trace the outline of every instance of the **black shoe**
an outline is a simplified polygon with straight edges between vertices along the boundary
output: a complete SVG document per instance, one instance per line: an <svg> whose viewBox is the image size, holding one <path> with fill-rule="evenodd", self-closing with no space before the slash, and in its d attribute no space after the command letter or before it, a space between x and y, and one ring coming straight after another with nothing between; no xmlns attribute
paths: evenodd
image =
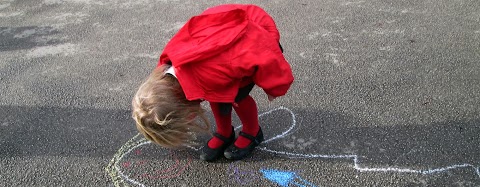
<svg viewBox="0 0 480 187"><path fill-rule="evenodd" d="M226 149L224 153L224 155L227 159L234 160L239 160L244 158L252 153L256 146L258 146L264 139L263 133L261 129L259 129L259 131L255 137L252 136L243 132L239 132L239 136L242 136L250 140L251 140L251 142L247 147L243 148L239 148L237 147L233 144Z"/></svg>
<svg viewBox="0 0 480 187"><path fill-rule="evenodd" d="M232 130L231 134L229 138L227 138L217 133L212 134L223 141L223 145L215 149L208 147L208 141L207 143L202 149L202 151L200 155L200 159L205 161L209 162L217 160L220 156L222 156L226 148L231 145L234 141L235 139L235 135L234 128L232 125Z"/></svg>

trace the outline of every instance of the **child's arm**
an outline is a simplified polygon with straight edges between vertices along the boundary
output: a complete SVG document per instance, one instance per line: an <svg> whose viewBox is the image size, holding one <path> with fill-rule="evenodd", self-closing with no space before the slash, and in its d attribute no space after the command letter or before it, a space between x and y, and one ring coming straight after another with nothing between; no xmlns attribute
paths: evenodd
<svg viewBox="0 0 480 187"><path fill-rule="evenodd" d="M277 97L285 95L293 82L293 75L290 66L283 56L280 51L271 51L270 54L266 55L257 63L256 70L253 77L254 82L260 87L261 87L268 96L269 101L271 101ZM281 54L275 54L279 52Z"/></svg>
<svg viewBox="0 0 480 187"><path fill-rule="evenodd" d="M294 79L290 66L284 57L277 43L271 40L271 38L254 44L262 47L255 48L255 50L242 51L241 55L234 59L239 61L232 64L236 64L242 75L246 75L250 74L254 83L263 89L266 94L269 95L269 100L272 100L277 97L285 95ZM268 44L263 46L262 44Z"/></svg>

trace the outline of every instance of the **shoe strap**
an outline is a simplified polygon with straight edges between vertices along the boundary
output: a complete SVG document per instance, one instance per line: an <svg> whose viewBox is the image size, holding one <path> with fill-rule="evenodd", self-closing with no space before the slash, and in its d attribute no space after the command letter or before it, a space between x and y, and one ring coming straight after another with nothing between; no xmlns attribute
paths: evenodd
<svg viewBox="0 0 480 187"><path fill-rule="evenodd" d="M256 137L253 136L243 132L244 131L240 131L239 134L239 136L242 136L252 141L252 142L255 141L256 141Z"/></svg>
<svg viewBox="0 0 480 187"><path fill-rule="evenodd" d="M218 138L224 142L225 143L229 142L229 138L227 138L215 132L214 134L213 132L213 136L217 137Z"/></svg>

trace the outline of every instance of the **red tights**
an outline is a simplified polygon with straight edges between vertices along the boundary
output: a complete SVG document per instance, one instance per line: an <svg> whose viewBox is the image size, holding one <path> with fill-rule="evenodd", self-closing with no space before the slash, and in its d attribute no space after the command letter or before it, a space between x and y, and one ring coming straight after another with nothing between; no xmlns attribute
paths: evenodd
<svg viewBox="0 0 480 187"><path fill-rule="evenodd" d="M256 136L259 130L258 112L255 100L251 96L247 96L239 102L236 103L239 104L233 107L237 115L242 123L242 131L252 136ZM220 103L209 102L214 116L217 128L217 133L225 137L230 137L232 131L232 127L231 111L227 114L222 114L220 110ZM243 136L239 136L235 142L235 146L242 148L247 147L251 141ZM223 143L223 141L216 137L213 137L208 143L209 147L214 149L220 147Z"/></svg>

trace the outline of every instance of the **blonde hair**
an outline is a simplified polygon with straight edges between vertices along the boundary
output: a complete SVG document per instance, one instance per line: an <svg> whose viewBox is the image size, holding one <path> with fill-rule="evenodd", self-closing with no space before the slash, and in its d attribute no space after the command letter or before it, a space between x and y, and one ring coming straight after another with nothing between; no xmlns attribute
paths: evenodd
<svg viewBox="0 0 480 187"><path fill-rule="evenodd" d="M194 133L200 131L205 132L210 129L210 125L205 115L205 111L200 104L201 101L191 101L187 100L179 83L175 77L169 74L165 74L165 70L169 67L167 64L156 68L139 88L132 100L132 116L136 123L137 129L149 140L164 147L171 148L177 148L181 146L193 144ZM196 119L198 115L205 125L200 125Z"/></svg>

